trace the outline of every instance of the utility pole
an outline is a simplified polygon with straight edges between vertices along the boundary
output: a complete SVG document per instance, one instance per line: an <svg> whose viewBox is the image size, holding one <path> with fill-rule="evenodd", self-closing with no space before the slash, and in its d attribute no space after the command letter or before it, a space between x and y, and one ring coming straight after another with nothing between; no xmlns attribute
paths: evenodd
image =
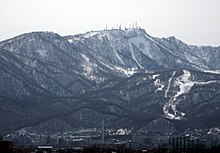
<svg viewBox="0 0 220 153"><path fill-rule="evenodd" d="M186 152L186 137L184 135L184 139L183 144L184 142L183 147L183 151Z"/></svg>
<svg viewBox="0 0 220 153"><path fill-rule="evenodd" d="M0 141L3 141L3 135L0 135Z"/></svg>
<svg viewBox="0 0 220 153"><path fill-rule="evenodd" d="M104 120L102 120L102 144L104 144Z"/></svg>

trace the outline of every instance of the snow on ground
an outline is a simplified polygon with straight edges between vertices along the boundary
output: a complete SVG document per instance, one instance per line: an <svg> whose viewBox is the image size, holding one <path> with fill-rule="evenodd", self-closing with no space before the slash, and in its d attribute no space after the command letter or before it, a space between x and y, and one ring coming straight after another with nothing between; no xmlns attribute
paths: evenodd
<svg viewBox="0 0 220 153"><path fill-rule="evenodd" d="M85 54L81 54L81 55L86 62L89 63L89 59Z"/></svg>
<svg viewBox="0 0 220 153"><path fill-rule="evenodd" d="M179 101L178 98L182 95L188 93L192 87L195 83L196 82L192 82L190 78L191 77L191 73L189 71L185 70L182 71L185 73L177 78L176 79L174 83L177 87L178 85L180 90L164 105L163 110L166 117L172 119L182 119L185 114L185 113L177 111L176 107ZM172 110L173 114L170 112L170 108ZM169 83L170 85L170 82Z"/></svg>
<svg viewBox="0 0 220 153"><path fill-rule="evenodd" d="M128 68L116 66L107 64L101 61L99 61L99 62L113 71L115 71L119 73L128 77L129 77L138 72L138 68L134 67Z"/></svg>
<svg viewBox="0 0 220 153"><path fill-rule="evenodd" d="M132 58L140 68L143 68L140 64L136 58L134 54L134 51L131 43L129 39L129 45L132 57Z"/></svg>
<svg viewBox="0 0 220 153"><path fill-rule="evenodd" d="M155 74L157 75L153 75L153 79L155 79L154 84L157 88L156 91L157 92L158 91L162 91L165 86L161 83L159 78L156 77L159 77L159 74Z"/></svg>
<svg viewBox="0 0 220 153"><path fill-rule="evenodd" d="M1 55L0 57L6 61L7 61L9 60L5 57Z"/></svg>
<svg viewBox="0 0 220 153"><path fill-rule="evenodd" d="M156 79L159 75L160 74L156 74L151 77L154 79Z"/></svg>
<svg viewBox="0 0 220 153"><path fill-rule="evenodd" d="M215 74L220 74L220 70L206 70L202 72Z"/></svg>
<svg viewBox="0 0 220 153"><path fill-rule="evenodd" d="M130 38L131 42L138 48L142 51L142 53L149 57L149 58L154 59L154 58L151 52L153 52L153 50L148 48L150 48L150 45L148 41L146 41L145 37L141 35L140 36L132 38Z"/></svg>
<svg viewBox="0 0 220 153"><path fill-rule="evenodd" d="M100 63L106 67L112 70L114 70L113 66L105 63L103 61L99 60Z"/></svg>
<svg viewBox="0 0 220 153"><path fill-rule="evenodd" d="M90 62L88 57L84 54L81 54L81 55L84 60L85 61L83 65L84 75L91 79L92 80L96 80L97 79L96 76L93 75L93 70L98 66L95 64Z"/></svg>
<svg viewBox="0 0 220 153"><path fill-rule="evenodd" d="M85 72L89 75L91 74L93 70L95 65L91 63L90 63L89 59L85 54L81 54L81 55L85 61L84 65L83 66Z"/></svg>
<svg viewBox="0 0 220 153"><path fill-rule="evenodd" d="M132 68L128 68L116 67L115 65L115 69L125 75L129 77L136 73L137 73L137 68L133 67Z"/></svg>
<svg viewBox="0 0 220 153"><path fill-rule="evenodd" d="M200 58L187 52L184 52L184 54L188 62L189 61L191 63L198 63L195 65L199 65L200 66L200 70L203 70L201 71L206 70L210 68L205 64L203 63L202 58Z"/></svg>
<svg viewBox="0 0 220 153"><path fill-rule="evenodd" d="M168 81L168 85L166 91L165 89L165 93L164 97L167 97L167 95L169 91L171 84L172 81L174 76L176 73L176 71L174 71L172 75Z"/></svg>
<svg viewBox="0 0 220 153"><path fill-rule="evenodd" d="M92 37L96 35L99 35L101 33L97 31L90 31L92 32L88 32L82 37L87 38Z"/></svg>
<svg viewBox="0 0 220 153"><path fill-rule="evenodd" d="M73 39L68 39L68 42L72 43L73 41Z"/></svg>
<svg viewBox="0 0 220 153"><path fill-rule="evenodd" d="M180 91L178 92L177 93L174 97L178 97L183 94L189 92L191 88L194 84L196 82L191 81L190 76L191 78L191 74L190 71L184 70L183 69L184 74L176 79L176 85L179 85Z"/></svg>
<svg viewBox="0 0 220 153"><path fill-rule="evenodd" d="M216 83L220 81L217 80L211 80L213 81L200 82L196 82L196 84L201 85L205 85L213 83Z"/></svg>
<svg viewBox="0 0 220 153"><path fill-rule="evenodd" d="M109 45L110 45L116 57L121 64L125 65L125 64L119 55L117 51L116 51L114 46L112 45L110 37L108 37L109 41Z"/></svg>
<svg viewBox="0 0 220 153"><path fill-rule="evenodd" d="M220 135L220 129L216 127L215 128L211 128L208 133L207 131L207 133L209 134L213 134L216 133L214 134L219 133Z"/></svg>
<svg viewBox="0 0 220 153"><path fill-rule="evenodd" d="M35 51L38 53L43 57L45 57L47 55L47 51L42 49L41 50L39 49Z"/></svg>
<svg viewBox="0 0 220 153"><path fill-rule="evenodd" d="M117 130L116 135L126 135L130 133L131 131L127 129L121 129L123 128Z"/></svg>
<svg viewBox="0 0 220 153"><path fill-rule="evenodd" d="M183 70L183 75L182 75L178 77L174 80L174 85L179 87L179 91L172 97L169 100L164 106L163 109L164 113L167 118L179 120L184 119L185 113L178 111L176 108L177 105L180 101L179 97L184 95L188 93L195 84L202 85L219 82L220 81L215 80L202 82L198 81L192 81L191 79L191 75L190 71L186 70ZM175 74L175 70L174 72L170 79L169 80L168 86L166 91L165 92L165 97L167 97L168 92L171 85L171 81L172 81Z"/></svg>

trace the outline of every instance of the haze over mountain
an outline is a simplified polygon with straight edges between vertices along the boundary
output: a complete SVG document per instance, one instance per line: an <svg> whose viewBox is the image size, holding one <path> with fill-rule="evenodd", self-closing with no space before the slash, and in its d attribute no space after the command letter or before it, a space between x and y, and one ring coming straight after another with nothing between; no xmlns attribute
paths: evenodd
<svg viewBox="0 0 220 153"><path fill-rule="evenodd" d="M28 33L0 42L0 124L1 134L8 133L25 127L29 127L35 125L45 124L50 127L53 125L53 130L59 129L61 124L65 124L73 128L86 128L97 127L101 120L105 120L106 127L117 129L120 128L129 128L135 131L154 122L166 122L168 126L175 127L178 131L183 131L188 128L210 128L219 126L220 106L220 47L202 46L194 46L188 45L174 37L164 38L158 38L150 36L144 29L136 28L131 29L117 29L98 31L93 31L82 34L62 37L58 34L51 32L36 32Z"/></svg>

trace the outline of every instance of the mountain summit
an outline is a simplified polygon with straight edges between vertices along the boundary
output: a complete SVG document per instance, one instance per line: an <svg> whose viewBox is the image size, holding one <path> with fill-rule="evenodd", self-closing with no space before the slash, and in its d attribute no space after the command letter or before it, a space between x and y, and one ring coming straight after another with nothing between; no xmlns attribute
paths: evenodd
<svg viewBox="0 0 220 153"><path fill-rule="evenodd" d="M145 126L161 120L181 131L190 128L210 128L219 126L218 118L220 115L220 105L219 101L220 89L220 47L200 46L194 46L188 45L179 40L174 37L164 38L158 38L150 36L144 29L125 29L124 30L118 29L89 32L72 36L61 36L52 32L34 32L25 34L0 42L0 117L1 133L3 134L20 129L24 127L30 127L42 124L49 126L55 123L64 123L71 127L77 128L82 127L96 127L100 121L104 119L107 127L118 129L116 128L126 127L135 131ZM59 124L55 127L59 128Z"/></svg>

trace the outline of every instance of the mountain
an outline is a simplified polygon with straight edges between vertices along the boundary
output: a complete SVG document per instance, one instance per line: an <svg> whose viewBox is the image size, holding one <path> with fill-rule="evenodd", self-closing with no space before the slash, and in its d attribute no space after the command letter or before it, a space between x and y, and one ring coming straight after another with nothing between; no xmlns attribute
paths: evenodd
<svg viewBox="0 0 220 153"><path fill-rule="evenodd" d="M0 42L0 115L1 135L27 127L43 125L55 131L64 125L70 128L79 128L83 127L88 128L100 126L101 120L105 120L106 127L117 129L118 128L129 128L135 131L143 127L150 126L156 122L161 122L166 123L180 131L190 128L210 128L219 126L220 106L220 47L200 46L194 46L188 45L179 40L174 37L164 38L156 38L151 36L143 29L111 29L113 30L94 31L72 36L61 36L52 32L36 32L28 33Z"/></svg>

